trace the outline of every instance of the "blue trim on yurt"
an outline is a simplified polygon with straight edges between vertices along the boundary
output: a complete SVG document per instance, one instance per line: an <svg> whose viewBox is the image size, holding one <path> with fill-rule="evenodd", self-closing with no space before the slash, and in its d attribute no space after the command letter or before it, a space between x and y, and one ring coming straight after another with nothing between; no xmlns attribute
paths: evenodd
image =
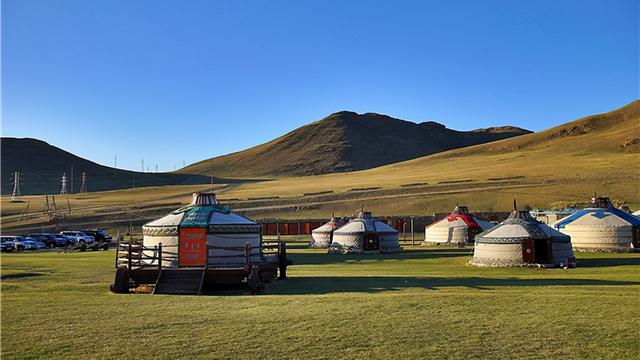
<svg viewBox="0 0 640 360"><path fill-rule="evenodd" d="M626 221L632 225L640 225L640 219L619 209L615 208L608 208L604 209L586 209L580 210L573 214L561 220L554 225L555 229L560 229L565 227L568 224L587 214L592 214L597 218L601 219L605 217L605 212L610 213L619 217Z"/></svg>

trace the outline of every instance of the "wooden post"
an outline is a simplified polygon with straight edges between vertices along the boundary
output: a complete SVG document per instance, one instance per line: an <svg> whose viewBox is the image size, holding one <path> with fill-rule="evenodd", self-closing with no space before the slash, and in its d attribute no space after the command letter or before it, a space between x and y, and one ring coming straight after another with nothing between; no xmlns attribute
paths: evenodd
<svg viewBox="0 0 640 360"><path fill-rule="evenodd" d="M406 222L403 218L402 222L403 220L403 242L406 242Z"/></svg>
<svg viewBox="0 0 640 360"><path fill-rule="evenodd" d="M209 254L209 245L205 243L206 248L205 252L206 256L205 261L205 270L208 270Z"/></svg>
<svg viewBox="0 0 640 360"><path fill-rule="evenodd" d="M414 216L410 217L411 227L411 236L412 246L415 246L415 242L414 225Z"/></svg>
<svg viewBox="0 0 640 360"><path fill-rule="evenodd" d="M245 245L245 261L246 271L249 272L250 270L250 245L251 244L247 243Z"/></svg>
<svg viewBox="0 0 640 360"><path fill-rule="evenodd" d="M118 235L117 240L116 246L115 261L115 267L118 268L118 262L119 252L120 242L120 238ZM68 241L66 241L65 248L67 245Z"/></svg>
<svg viewBox="0 0 640 360"><path fill-rule="evenodd" d="M162 268L162 243L159 243L157 247L158 247L158 256L159 260L158 265L158 269L161 270Z"/></svg>
<svg viewBox="0 0 640 360"><path fill-rule="evenodd" d="M131 270L132 260L132 247L131 242L129 242L128 247L128 266L129 270Z"/></svg>

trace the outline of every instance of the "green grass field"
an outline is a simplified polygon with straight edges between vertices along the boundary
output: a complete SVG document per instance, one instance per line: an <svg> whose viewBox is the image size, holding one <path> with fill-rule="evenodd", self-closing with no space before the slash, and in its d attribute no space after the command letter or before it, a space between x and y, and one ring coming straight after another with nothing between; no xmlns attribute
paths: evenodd
<svg viewBox="0 0 640 360"><path fill-rule="evenodd" d="M289 254L296 264L289 269L289 280L271 282L265 295L251 296L241 289L212 292L204 296L169 296L142 294L115 295L106 290L113 279L113 251L64 254L52 253L2 254L2 359L63 358L67 359L154 358L581 358L636 358L640 350L640 254L578 254L578 268L567 270L477 268L467 265L471 249L437 248L410 248L402 254L387 256L340 256L294 246Z"/></svg>

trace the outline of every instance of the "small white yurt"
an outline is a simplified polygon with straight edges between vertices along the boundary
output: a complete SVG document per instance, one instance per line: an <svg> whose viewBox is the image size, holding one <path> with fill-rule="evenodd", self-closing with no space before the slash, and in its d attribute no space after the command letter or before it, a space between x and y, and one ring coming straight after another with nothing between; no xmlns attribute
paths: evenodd
<svg viewBox="0 0 640 360"><path fill-rule="evenodd" d="M315 248L327 248L330 246L333 236L334 231L343 225L344 223L342 220L333 218L330 221L317 228L313 230L311 236L312 238L309 245Z"/></svg>
<svg viewBox="0 0 640 360"><path fill-rule="evenodd" d="M241 249L248 244L252 247L261 247L261 225L249 219L232 212L227 208L220 205L213 193L194 193L190 204L175 211L159 219L143 225L143 245L147 248L162 244L163 267L189 267L204 266L206 261L210 265L224 265L244 261L245 250ZM214 249L210 251L208 260L206 257L206 244L221 247L237 247L233 250L221 249ZM260 251L251 251L251 261L259 261ZM152 257L155 250L146 250Z"/></svg>
<svg viewBox="0 0 640 360"><path fill-rule="evenodd" d="M637 248L640 244L640 219L622 210L615 208L607 197L592 198L588 207L573 214L555 223L554 228L565 234L571 236L573 247L577 251L629 252L633 247Z"/></svg>
<svg viewBox="0 0 640 360"><path fill-rule="evenodd" d="M508 219L475 237L474 253L470 264L480 266L564 266L575 266L575 258L572 250L570 237L557 231L552 228L537 221L526 211L513 211Z"/></svg>
<svg viewBox="0 0 640 360"><path fill-rule="evenodd" d="M346 224L333 232L333 238L329 249L329 253L393 253L402 251L399 242L398 235L398 231L380 220L372 217L371 212L361 212L358 216L351 220Z"/></svg>
<svg viewBox="0 0 640 360"><path fill-rule="evenodd" d="M422 245L427 245L448 244L446 245L458 244L473 243L475 236L480 233L493 227L493 224L480 219L471 214L466 206L456 206L453 212L447 216L425 227L425 239Z"/></svg>

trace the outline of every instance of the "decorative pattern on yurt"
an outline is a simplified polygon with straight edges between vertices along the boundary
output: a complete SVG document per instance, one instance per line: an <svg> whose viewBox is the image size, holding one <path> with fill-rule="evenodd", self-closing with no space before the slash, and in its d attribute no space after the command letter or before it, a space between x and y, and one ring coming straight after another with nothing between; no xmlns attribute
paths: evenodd
<svg viewBox="0 0 640 360"><path fill-rule="evenodd" d="M221 247L241 247L248 243L251 247L261 247L261 226L256 222L234 213L227 208L220 205L213 193L194 193L190 204L182 208L178 209L159 219L148 223L143 226L143 243L145 247L154 247L162 242L163 248L163 267L177 267L181 260L188 261L185 254L202 252L205 244ZM219 265L242 261L244 250L217 249L207 260L209 265ZM260 261L260 252L254 251L251 255L251 261ZM192 240L200 234L204 234L205 241L201 244ZM238 258L219 258L215 256L228 256L237 254ZM153 252L147 255L153 256Z"/></svg>
<svg viewBox="0 0 640 360"><path fill-rule="evenodd" d="M557 231L552 228L537 221L526 211L512 211L508 219L475 237L474 254L469 264L483 266L575 266L575 258L572 250L570 237Z"/></svg>
<svg viewBox="0 0 640 360"><path fill-rule="evenodd" d="M371 212L361 212L359 215L340 228L334 231L332 242L329 248L329 253L393 253L402 251L399 242L398 235L398 231L380 220L372 217Z"/></svg>
<svg viewBox="0 0 640 360"><path fill-rule="evenodd" d="M344 223L341 219L332 218L330 221L317 228L312 231L312 238L309 245L315 248L327 248L330 246L333 236L334 231L343 225Z"/></svg>

